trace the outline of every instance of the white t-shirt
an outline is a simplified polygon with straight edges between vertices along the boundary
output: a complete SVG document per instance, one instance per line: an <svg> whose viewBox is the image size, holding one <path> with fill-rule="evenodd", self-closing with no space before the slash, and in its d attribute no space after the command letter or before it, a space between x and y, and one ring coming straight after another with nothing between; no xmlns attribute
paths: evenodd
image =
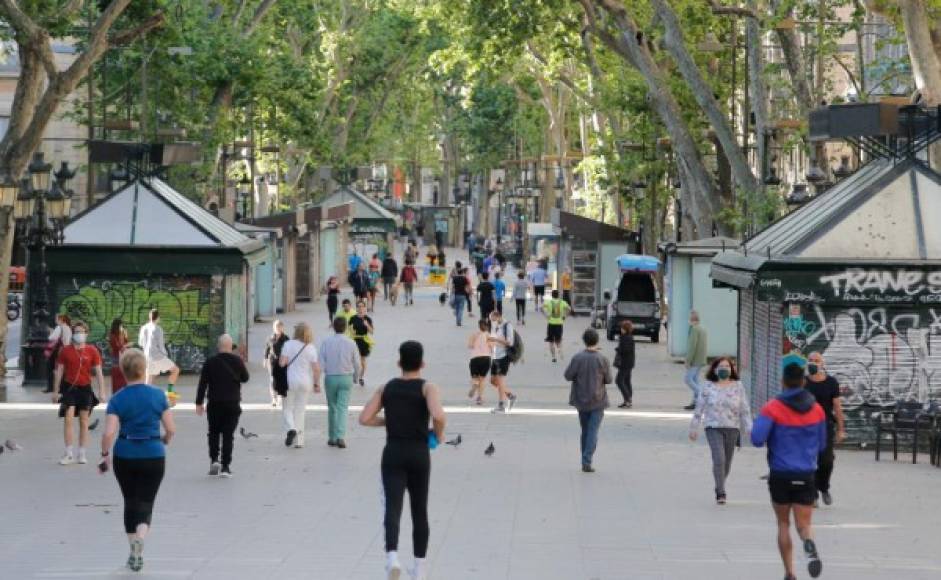
<svg viewBox="0 0 941 580"><path fill-rule="evenodd" d="M285 343L281 351L281 357L286 357L288 362L287 373L288 384L290 389L312 389L314 381L313 365L318 362L317 346L313 344L306 344L299 340L293 339Z"/></svg>
<svg viewBox="0 0 941 580"><path fill-rule="evenodd" d="M505 358L508 354L508 347L514 346L514 330L511 324L507 321L503 321L500 325L495 325L491 322L491 329L490 336L496 338L504 339L509 343L506 347L502 343L493 342L493 358L498 359Z"/></svg>

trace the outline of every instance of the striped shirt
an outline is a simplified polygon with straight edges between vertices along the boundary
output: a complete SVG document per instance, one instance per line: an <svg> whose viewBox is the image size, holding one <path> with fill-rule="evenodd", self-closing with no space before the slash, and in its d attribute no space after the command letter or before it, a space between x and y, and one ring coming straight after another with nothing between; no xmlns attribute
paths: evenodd
<svg viewBox="0 0 941 580"><path fill-rule="evenodd" d="M325 375L351 375L358 376L361 371L361 363L358 349L355 343L348 336L341 334L333 334L325 339L320 346L319 351L320 364Z"/></svg>

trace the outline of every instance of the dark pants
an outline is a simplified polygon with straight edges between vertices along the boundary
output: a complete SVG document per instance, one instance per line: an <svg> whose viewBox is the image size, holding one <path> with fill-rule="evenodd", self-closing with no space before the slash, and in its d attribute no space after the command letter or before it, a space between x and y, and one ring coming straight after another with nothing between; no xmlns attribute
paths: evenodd
<svg viewBox="0 0 941 580"><path fill-rule="evenodd" d="M391 293L392 288L396 281L395 275L390 277L383 277L383 289L384 299L388 300Z"/></svg>
<svg viewBox="0 0 941 580"><path fill-rule="evenodd" d="M618 368L615 380L617 386L625 402L630 403L632 402L632 384L631 382L632 368Z"/></svg>
<svg viewBox="0 0 941 580"><path fill-rule="evenodd" d="M498 300L497 302L496 300L496 310L500 313L502 318L503 310L503 302L502 300Z"/></svg>
<svg viewBox="0 0 941 580"><path fill-rule="evenodd" d="M139 524L150 525L155 498L163 478L165 470L165 458L127 459L115 456L113 462L113 467L125 502L124 517L125 533L135 533Z"/></svg>
<svg viewBox="0 0 941 580"><path fill-rule="evenodd" d="M516 316L517 322L523 322L525 316L526 299L515 299L516 311Z"/></svg>
<svg viewBox="0 0 941 580"><path fill-rule="evenodd" d="M47 371L47 383L46 392L53 392L54 374L56 364L57 356L59 349L56 349L46 361Z"/></svg>
<svg viewBox="0 0 941 580"><path fill-rule="evenodd" d="M569 290L563 290L562 293L562 297L563 301L564 301L571 306L572 304L571 295L571 291Z"/></svg>
<svg viewBox="0 0 941 580"><path fill-rule="evenodd" d="M328 317L331 323L334 319L336 315L338 308L338 294L328 294L327 301Z"/></svg>
<svg viewBox="0 0 941 580"><path fill-rule="evenodd" d="M209 457L213 463L219 460L220 437L222 450L221 462L224 467L231 464L235 430L236 430L241 412L240 402L234 401L223 401L215 403L210 403L207 408Z"/></svg>
<svg viewBox="0 0 941 580"><path fill-rule="evenodd" d="M399 442L389 441L384 449L381 462L381 471L385 502L384 530L386 552L398 550L399 531L405 491L408 490L413 528L413 550L416 558L425 558L430 534L427 508L430 479L430 453L427 445L424 441L408 442Z"/></svg>
<svg viewBox="0 0 941 580"><path fill-rule="evenodd" d="M583 466L592 464L593 455L596 450L600 428L604 414L604 408L594 410L586 411L579 410L578 413L581 429L580 446Z"/></svg>
<svg viewBox="0 0 941 580"><path fill-rule="evenodd" d="M435 231L435 241L437 248L438 246L439 251L443 250L444 246L445 238L445 233L440 231Z"/></svg>
<svg viewBox="0 0 941 580"><path fill-rule="evenodd" d="M834 451L835 433L833 425L828 425L827 436L827 445L818 456L818 467L815 477L816 489L820 492L829 492L830 486L830 480L833 472L835 456Z"/></svg>
<svg viewBox="0 0 941 580"><path fill-rule="evenodd" d="M480 314L480 320L488 320L490 313L494 310L495 306L493 302L479 302Z"/></svg>

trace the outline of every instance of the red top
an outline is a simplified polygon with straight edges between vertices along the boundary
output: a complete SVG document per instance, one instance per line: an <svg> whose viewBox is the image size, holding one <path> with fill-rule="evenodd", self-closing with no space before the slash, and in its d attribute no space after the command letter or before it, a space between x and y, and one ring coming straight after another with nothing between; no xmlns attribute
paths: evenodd
<svg viewBox="0 0 941 580"><path fill-rule="evenodd" d="M97 348L91 345L86 344L80 347L69 345L62 348L58 354L57 365L62 365L64 369L63 380L71 385L91 386L91 372L92 368L101 366L101 357Z"/></svg>
<svg viewBox="0 0 941 580"><path fill-rule="evenodd" d="M111 335L109 338L109 343L111 355L116 358L120 357L121 354L126 347L128 342L127 338L121 335Z"/></svg>

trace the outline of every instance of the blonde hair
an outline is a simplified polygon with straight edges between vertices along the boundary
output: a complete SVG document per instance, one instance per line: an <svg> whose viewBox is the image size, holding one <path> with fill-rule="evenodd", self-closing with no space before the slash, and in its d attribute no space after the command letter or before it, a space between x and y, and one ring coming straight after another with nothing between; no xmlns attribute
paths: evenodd
<svg viewBox="0 0 941 580"><path fill-rule="evenodd" d="M273 321L272 326L273 331L277 332L277 331L280 327L283 331L284 323L279 319L277 319Z"/></svg>
<svg viewBox="0 0 941 580"><path fill-rule="evenodd" d="M141 382L146 379L146 371L147 363L145 355L141 350L134 348L128 348L122 354L119 360L119 366L128 383L137 382Z"/></svg>
<svg viewBox="0 0 941 580"><path fill-rule="evenodd" d="M313 333L310 327L307 323L301 322L295 325L293 338L301 341L307 344L313 343Z"/></svg>

